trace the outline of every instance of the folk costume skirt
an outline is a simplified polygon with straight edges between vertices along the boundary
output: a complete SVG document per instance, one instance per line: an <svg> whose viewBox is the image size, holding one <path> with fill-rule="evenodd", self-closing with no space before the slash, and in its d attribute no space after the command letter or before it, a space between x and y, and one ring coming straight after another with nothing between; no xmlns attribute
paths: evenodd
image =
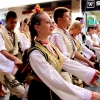
<svg viewBox="0 0 100 100"><path fill-rule="evenodd" d="M28 96L28 100L60 100L60 98L51 90L50 89L50 88L46 86L43 82L40 82L34 79L31 81L30 87L29 85Z"/></svg>

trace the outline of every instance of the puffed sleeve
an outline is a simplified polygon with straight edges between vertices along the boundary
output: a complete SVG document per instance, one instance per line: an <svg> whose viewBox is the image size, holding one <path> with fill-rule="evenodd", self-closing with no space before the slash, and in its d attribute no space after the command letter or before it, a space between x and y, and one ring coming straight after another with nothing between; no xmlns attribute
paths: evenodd
<svg viewBox="0 0 100 100"><path fill-rule="evenodd" d="M96 70L90 67L88 67L76 61L69 59L63 55L62 54L63 60L63 69L64 69L74 75L81 79L86 83L89 84L92 80L94 77L96 73Z"/></svg>
<svg viewBox="0 0 100 100"><path fill-rule="evenodd" d="M29 49L31 44L30 40L26 37L24 33L20 33L20 45L19 45L21 49L23 52L27 49Z"/></svg>
<svg viewBox="0 0 100 100"><path fill-rule="evenodd" d="M55 89L57 92L57 90L61 91L66 94L69 94L70 95L69 98L72 96L76 96L79 98L77 99L70 99L73 100L91 100L92 94L92 92L83 88L81 88L77 86L71 84L65 81L57 71L45 60L45 58L40 51L36 50L35 50L32 52L31 53L29 57L30 64L32 68L41 80L50 88L55 92ZM62 65L67 67L63 67L70 72L72 72L74 75L73 68L74 70L75 71L80 74L78 74L77 75L81 75L79 76L83 79L86 78L87 78L88 75L85 75L85 76L84 78L83 77L83 75L79 72L81 71L83 72L82 73L88 74L88 72L89 71L83 70L82 69L82 67L81 70L78 70L77 70L78 68L79 69L80 66L81 68L81 64L79 64L75 62L71 63L73 62L70 63L69 61L71 60L67 60L63 62L65 63ZM58 92L55 93L64 100L68 99L66 98L64 99L62 95L58 94ZM87 67L83 66L82 65L83 69L84 69ZM89 76L91 78L93 76ZM93 74L96 72L94 71L93 71L94 73ZM75 69L75 68L77 69L76 70ZM88 70L88 68L86 69ZM90 70L89 72L91 72ZM75 76L76 74L75 72ZM68 63L70 64L67 64Z"/></svg>
<svg viewBox="0 0 100 100"><path fill-rule="evenodd" d="M86 45L91 49L93 45L93 42L89 36L86 36Z"/></svg>
<svg viewBox="0 0 100 100"><path fill-rule="evenodd" d="M95 54L83 44L82 45L82 52L89 60L92 56L93 55Z"/></svg>
<svg viewBox="0 0 100 100"><path fill-rule="evenodd" d="M93 42L89 36L87 36L86 39L86 45L91 49L95 50L96 51L100 51L100 48L99 47L95 47L93 46Z"/></svg>
<svg viewBox="0 0 100 100"><path fill-rule="evenodd" d="M15 64L14 66L14 61L10 61L12 60L6 58L3 54L0 53L0 70L1 70L7 73L12 74L12 72L14 68Z"/></svg>

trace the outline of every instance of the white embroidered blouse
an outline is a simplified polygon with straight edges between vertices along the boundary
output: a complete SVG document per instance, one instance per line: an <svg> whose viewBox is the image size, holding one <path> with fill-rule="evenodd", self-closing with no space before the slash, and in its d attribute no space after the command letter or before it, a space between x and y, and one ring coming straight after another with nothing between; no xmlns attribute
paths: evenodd
<svg viewBox="0 0 100 100"><path fill-rule="evenodd" d="M32 68L41 80L50 88L61 98L64 100L68 99L69 100L91 100L92 94L92 92L83 88L78 87L78 86L73 85L65 81L57 71L52 67L51 66L45 59L45 58L39 50L35 50L33 51L32 51L29 57L30 64ZM89 67L83 65L66 57L62 54L63 60L63 69L76 76L81 79L88 84L93 78L95 74L95 70ZM49 50L48 45L47 43L47 45L45 44Z"/></svg>

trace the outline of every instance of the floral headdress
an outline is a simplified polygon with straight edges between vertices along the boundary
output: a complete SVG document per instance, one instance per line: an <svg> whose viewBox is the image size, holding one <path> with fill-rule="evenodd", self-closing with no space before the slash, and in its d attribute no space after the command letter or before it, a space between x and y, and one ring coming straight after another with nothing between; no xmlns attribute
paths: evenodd
<svg viewBox="0 0 100 100"><path fill-rule="evenodd" d="M81 26L84 27L84 20L82 18L80 21Z"/></svg>
<svg viewBox="0 0 100 100"><path fill-rule="evenodd" d="M84 22L83 18L82 20L81 18L80 23L83 24Z"/></svg>
<svg viewBox="0 0 100 100"><path fill-rule="evenodd" d="M43 11L43 9L42 7L41 9L39 4L36 4L36 5L32 11L35 12L39 12Z"/></svg>

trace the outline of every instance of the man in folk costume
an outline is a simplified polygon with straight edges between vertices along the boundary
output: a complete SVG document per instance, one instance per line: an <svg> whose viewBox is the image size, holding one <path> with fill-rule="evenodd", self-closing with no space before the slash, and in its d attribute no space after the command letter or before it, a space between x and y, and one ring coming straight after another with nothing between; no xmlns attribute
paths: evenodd
<svg viewBox="0 0 100 100"><path fill-rule="evenodd" d="M2 40L2 43L0 43L0 49L1 47L0 51L5 57L15 62L14 63L14 64L19 67L23 66L22 65L22 61L21 61L16 57L18 53L18 44L19 40L18 36L19 34L18 32L20 31L15 30L15 29L17 22L17 16L15 12L11 11L9 11L6 16L6 26L2 27L0 30L0 40ZM21 85L19 86L21 87L17 86L10 89L14 89L12 90L17 92L16 93L16 94L21 93L23 94L23 90L22 92L20 91L19 90L24 87ZM11 95L10 100L16 100L21 98L16 98L19 96L15 97L17 96L12 96ZM13 77L8 78L9 81L13 80L11 78ZM18 91L16 91L16 88L17 88ZM15 60L16 59L18 60ZM6 76L7 78L7 75ZM21 97L22 99L22 96Z"/></svg>
<svg viewBox="0 0 100 100"><path fill-rule="evenodd" d="M94 63L93 63L84 57L77 51L75 46L70 37L66 29L70 26L71 20L69 13L69 9L68 9L64 7L59 7L55 9L54 14L54 18L56 25L57 23L57 28L54 29L53 33L50 38L50 41L56 45L60 51L61 52L66 56L72 59L75 58L76 58L86 63L90 66L93 67ZM63 78L67 81L71 83L72 78L71 80L70 76L69 73L68 73L64 71L62 71L62 73L61 73ZM80 80L79 84L83 83L81 81Z"/></svg>

